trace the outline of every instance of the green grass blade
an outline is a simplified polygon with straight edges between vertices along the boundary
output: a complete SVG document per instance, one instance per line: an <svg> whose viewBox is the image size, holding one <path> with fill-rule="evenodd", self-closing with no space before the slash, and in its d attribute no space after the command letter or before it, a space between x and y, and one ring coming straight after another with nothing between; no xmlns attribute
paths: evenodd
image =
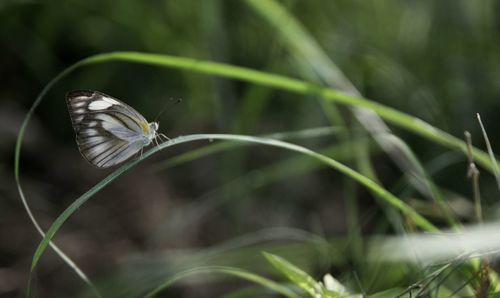
<svg viewBox="0 0 500 298"><path fill-rule="evenodd" d="M292 282L301 288L313 298L318 297L323 297L328 298L339 297L339 295L335 293L326 290L323 284L317 281L308 274L297 267L285 259L275 255L269 253L263 252L263 253L266 258L273 266L275 268L288 278Z"/></svg>
<svg viewBox="0 0 500 298"><path fill-rule="evenodd" d="M246 3L264 18L284 41L288 49L297 60L309 63L311 71L315 72L319 78L330 86L355 94L359 94L356 88L344 74L323 50L313 37L309 33L280 3L274 0L263 1L257 0L247 0Z"/></svg>
<svg viewBox="0 0 500 298"><path fill-rule="evenodd" d="M194 149L170 158L153 166L153 171L160 171L172 167L180 165L187 162L214 154L226 151L228 150L244 144L231 142L223 142L202 147L198 149ZM306 129L298 131L279 133L275 133L262 136L262 137L282 140L295 139L300 139L313 138L333 135L341 132L344 129L328 126L330 127L321 127Z"/></svg>
<svg viewBox="0 0 500 298"><path fill-rule="evenodd" d="M387 142L389 144L393 144L402 150L406 157L406 161L411 164L405 167L409 169L404 174L411 180L415 180L414 182L408 184L412 185L424 195L428 198L434 200L440 209L444 217L450 226L458 229L460 228L460 224L448 203L436 185L435 185L425 169L411 149L405 142L395 135L389 135Z"/></svg>
<svg viewBox="0 0 500 298"><path fill-rule="evenodd" d="M328 100L334 101L349 106L367 108L377 113L383 118L402 128L410 131L439 144L465 153L467 149L465 143L459 139L417 118L361 97L351 95L329 88L325 88L312 84L283 76L225 64L173 56L132 52L111 52L88 57L67 68L50 82L39 95L25 118L18 135L15 154L15 171L16 181L19 177L19 163L21 144L25 130L31 116L43 97L55 83L72 71L84 65L116 61L124 61L186 70L225 77L249 82L301 94L311 94L320 96ZM486 153L474 147L473 153L479 164L492 171L492 164Z"/></svg>
<svg viewBox="0 0 500 298"><path fill-rule="evenodd" d="M122 61L174 68L235 79L301 94L315 95L334 102L353 107L366 108L375 112L385 120L393 124L443 146L466 153L467 149L463 141L429 124L418 118L414 117L360 96L354 96L334 89L321 87L317 85L283 76L226 64L174 56L133 52L113 52L94 55L77 63L81 65L116 61ZM478 163L490 171L494 170L488 154L474 147L473 154Z"/></svg>
<svg viewBox="0 0 500 298"><path fill-rule="evenodd" d="M162 284L143 297L150 298L154 297L162 291L166 289L173 284L178 281L196 274L223 274L235 276L240 278L260 285L290 298L301 298L296 293L284 286L271 280L256 274L241 269L222 266L205 266L191 269L178 273L168 279Z"/></svg>
<svg viewBox="0 0 500 298"><path fill-rule="evenodd" d="M494 153L485 128L483 124L479 113L477 113L477 117L486 145L488 154L493 165L493 173L495 177L497 183L497 187L498 187L500 191L500 170L499 170L497 161L496 161Z"/></svg>
<svg viewBox="0 0 500 298"><path fill-rule="evenodd" d="M271 29L276 31L283 41L285 46L293 57L297 65L302 78L322 85L325 83L329 86L355 94L359 94L354 86L326 54L312 37L291 14L288 14L287 10L274 0L262 1L247 0L246 3L265 19L264 20L270 23ZM343 115L336 105L321 99L319 103L329 121L333 125L347 126ZM344 139L348 138L348 131L343 136Z"/></svg>

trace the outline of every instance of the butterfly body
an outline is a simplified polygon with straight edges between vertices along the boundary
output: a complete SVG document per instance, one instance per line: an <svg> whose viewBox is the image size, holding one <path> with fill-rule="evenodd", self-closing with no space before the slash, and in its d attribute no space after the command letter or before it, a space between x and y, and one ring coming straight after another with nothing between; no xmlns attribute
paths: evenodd
<svg viewBox="0 0 500 298"><path fill-rule="evenodd" d="M68 93L66 96L69 112L76 135L76 140L80 151L83 157L90 163L99 168L104 168L116 165L128 159L153 142L159 135L157 132L159 126L157 122L148 123L146 119L134 109L126 104L108 95L97 91L83 90L77 90Z"/></svg>

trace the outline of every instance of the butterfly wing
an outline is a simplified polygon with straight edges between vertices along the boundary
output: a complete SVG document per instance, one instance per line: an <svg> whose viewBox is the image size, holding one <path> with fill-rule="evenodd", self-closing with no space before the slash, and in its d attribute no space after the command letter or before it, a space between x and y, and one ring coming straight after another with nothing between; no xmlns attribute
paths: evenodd
<svg viewBox="0 0 500 298"><path fill-rule="evenodd" d="M68 93L66 97L69 111L73 126L76 133L76 140L80 151L83 157L90 163L99 168L104 168L112 166L122 162L134 155L144 146L144 127L148 125L146 119L131 107L120 101L112 97L96 91L79 90Z"/></svg>

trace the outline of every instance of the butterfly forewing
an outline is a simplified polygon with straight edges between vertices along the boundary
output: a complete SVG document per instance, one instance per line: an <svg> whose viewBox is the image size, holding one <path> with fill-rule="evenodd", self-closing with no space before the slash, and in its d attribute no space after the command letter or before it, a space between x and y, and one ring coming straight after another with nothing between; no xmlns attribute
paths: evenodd
<svg viewBox="0 0 500 298"><path fill-rule="evenodd" d="M87 161L96 166L102 168L113 166L129 158L143 148L144 128L148 124L145 118L131 107L120 101L112 97L96 91L78 90L68 93L66 97L71 119L76 135L77 144L81 153Z"/></svg>

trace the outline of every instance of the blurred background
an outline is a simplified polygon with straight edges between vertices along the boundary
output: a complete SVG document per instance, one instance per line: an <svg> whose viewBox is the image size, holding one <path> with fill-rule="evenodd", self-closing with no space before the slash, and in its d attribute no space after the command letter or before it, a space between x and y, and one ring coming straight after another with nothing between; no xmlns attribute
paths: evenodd
<svg viewBox="0 0 500 298"><path fill-rule="evenodd" d="M0 13L0 297L19 297L24 294L32 256L40 238L22 207L13 175L14 145L20 124L38 94L61 70L88 56L109 51L135 51L173 55L231 64L274 73L346 90L412 115L460 138L469 130L477 147L485 147L474 113L481 113L494 148L500 148L498 113L500 106L500 7L496 1L266 1L193 1L1 0ZM406 287L419 276L404 264L391 269L368 265L364 256L367 239L374 235L397 233L404 219L350 179L333 170L294 153L264 146L233 146L198 158L182 155L220 143L199 142L175 146L152 157L107 186L71 217L54 240L82 269L107 297L139 297L173 274L201 265L229 265L280 279L260 253L265 250L285 257L320 280L328 272L355 290L370 293L392 286ZM21 152L21 182L32 210L44 229L74 200L113 171L97 169L86 163L78 152L64 97L69 90L80 89L98 90L127 102L151 121L170 98L182 98L182 103L169 108L160 118L160 131L171 137L199 133L274 134L334 158L370 176L439 225L446 226L446 222L429 200L411 182L396 161L379 146L347 107L328 105L316 98L194 72L121 62L112 62L82 67L54 85L30 121ZM409 146L462 221L469 222L473 213L470 184L466 177L466 157L392 125L390 129ZM91 297L86 285L52 250L44 255L35 277L35 292L37 297ZM175 284L160 297L230 297L228 293L241 293L239 297L272 296L261 288L228 276L199 276ZM486 218L494 218L498 212L497 190L493 178L485 172L480 181Z"/></svg>

